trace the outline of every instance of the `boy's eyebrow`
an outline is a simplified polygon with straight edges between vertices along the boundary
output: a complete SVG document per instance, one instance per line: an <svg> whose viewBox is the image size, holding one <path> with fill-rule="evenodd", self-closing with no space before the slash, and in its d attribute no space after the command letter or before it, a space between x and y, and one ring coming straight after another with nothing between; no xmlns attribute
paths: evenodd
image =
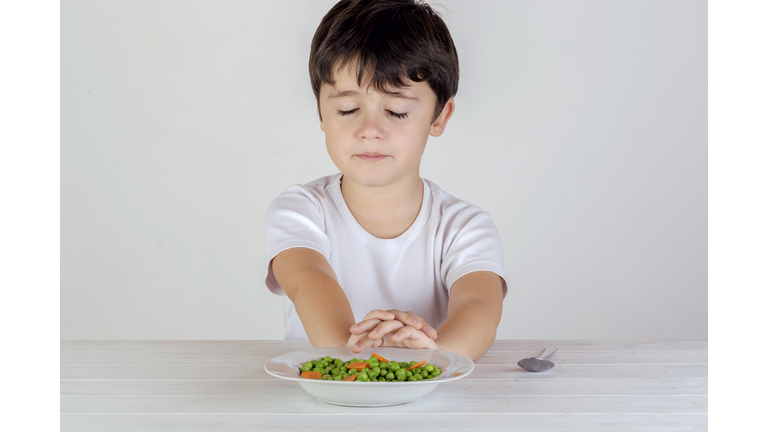
<svg viewBox="0 0 768 432"><path fill-rule="evenodd" d="M339 92L328 96L329 99L334 99L346 97L351 96L355 96L359 94L359 92L352 90L347 90L345 91ZM387 96L417 101L420 100L416 97L408 96L400 92L393 92L389 93L386 93Z"/></svg>

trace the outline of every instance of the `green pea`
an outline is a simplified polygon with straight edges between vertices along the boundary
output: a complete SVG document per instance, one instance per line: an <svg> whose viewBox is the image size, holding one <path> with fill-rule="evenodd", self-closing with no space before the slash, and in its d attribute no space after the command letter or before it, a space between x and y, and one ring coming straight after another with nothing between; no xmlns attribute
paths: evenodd
<svg viewBox="0 0 768 432"><path fill-rule="evenodd" d="M431 364L427 364L424 369L431 373L435 368L435 366Z"/></svg>
<svg viewBox="0 0 768 432"><path fill-rule="evenodd" d="M386 374L386 379L389 380L393 380L395 378L395 374L391 372L390 372Z"/></svg>
<svg viewBox="0 0 768 432"><path fill-rule="evenodd" d="M392 371L396 371L401 369L401 367L399 363L395 362L391 362L389 367Z"/></svg>
<svg viewBox="0 0 768 432"><path fill-rule="evenodd" d="M399 374L401 375L397 375L397 381L405 381L407 378L405 374Z"/></svg>
<svg viewBox="0 0 768 432"><path fill-rule="evenodd" d="M430 373L427 371L425 370L421 372L420 375L422 378L426 378L428 377Z"/></svg>

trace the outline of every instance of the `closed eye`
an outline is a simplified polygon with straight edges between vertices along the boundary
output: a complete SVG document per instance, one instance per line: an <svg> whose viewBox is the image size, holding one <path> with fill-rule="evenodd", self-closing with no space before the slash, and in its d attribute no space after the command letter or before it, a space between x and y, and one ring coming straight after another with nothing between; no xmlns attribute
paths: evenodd
<svg viewBox="0 0 768 432"><path fill-rule="evenodd" d="M402 119L407 118L408 113L397 113L390 111L388 111L391 116L398 119Z"/></svg>
<svg viewBox="0 0 768 432"><path fill-rule="evenodd" d="M356 107L355 109L347 111L338 110L338 115L343 116L349 115L353 113L358 110Z"/></svg>

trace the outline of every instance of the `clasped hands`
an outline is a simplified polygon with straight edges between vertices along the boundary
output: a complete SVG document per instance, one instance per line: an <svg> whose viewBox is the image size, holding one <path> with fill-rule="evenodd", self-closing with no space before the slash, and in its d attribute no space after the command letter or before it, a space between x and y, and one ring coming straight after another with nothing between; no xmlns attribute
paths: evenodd
<svg viewBox="0 0 768 432"><path fill-rule="evenodd" d="M346 346L351 347L353 352L358 353L369 347L396 347L438 349L434 340L437 339L437 331L419 316L413 313L393 309L388 311L380 310L374 310L367 314L363 320L350 328L351 335Z"/></svg>

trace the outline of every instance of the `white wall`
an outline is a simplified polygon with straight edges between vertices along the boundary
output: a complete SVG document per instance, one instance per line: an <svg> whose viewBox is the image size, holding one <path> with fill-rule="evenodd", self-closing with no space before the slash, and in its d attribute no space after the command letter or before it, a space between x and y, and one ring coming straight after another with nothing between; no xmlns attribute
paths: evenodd
<svg viewBox="0 0 768 432"><path fill-rule="evenodd" d="M422 163L422 175L458 197L474 202L491 214L502 236L510 287L498 338L707 338L707 2L695 0L659 1L441 1L440 5L459 51L462 72L455 114L444 136L430 141ZM265 264L263 217L268 203L287 186L337 172L327 156L307 72L308 47L317 24L335 1L109 1L63 0L61 11L61 338L70 339L282 339L282 300L268 292L263 283Z"/></svg>

